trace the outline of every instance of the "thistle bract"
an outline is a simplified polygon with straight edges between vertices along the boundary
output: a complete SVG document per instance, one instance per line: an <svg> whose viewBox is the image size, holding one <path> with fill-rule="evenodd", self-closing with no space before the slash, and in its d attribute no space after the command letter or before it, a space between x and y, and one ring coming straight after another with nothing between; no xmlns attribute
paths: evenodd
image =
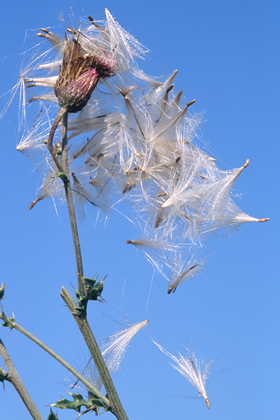
<svg viewBox="0 0 280 420"><path fill-rule="evenodd" d="M87 54L84 52L77 37L77 40L68 40L65 45L61 70L58 78L54 87L55 93L58 99L59 105L64 108L69 112L74 113L82 110L87 103L100 78L113 76L114 60L104 56L98 56Z"/></svg>

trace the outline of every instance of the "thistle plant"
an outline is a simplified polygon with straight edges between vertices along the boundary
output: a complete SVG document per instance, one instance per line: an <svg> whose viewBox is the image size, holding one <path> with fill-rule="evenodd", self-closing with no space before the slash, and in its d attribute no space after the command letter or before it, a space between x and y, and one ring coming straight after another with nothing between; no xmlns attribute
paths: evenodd
<svg viewBox="0 0 280 420"><path fill-rule="evenodd" d="M89 390L87 402L77 394L72 394L73 401L61 400L51 406L80 410L83 405L87 411L109 411L119 419L127 419L110 374L117 370L126 348L131 339L148 321L142 322L110 337L110 346L103 351L99 348L87 319L87 308L90 301L102 301L104 281L85 277L76 215L82 213L86 204L107 215L122 200L133 215L133 223L138 231L138 238L127 238L127 243L136 246L152 265L168 283L167 294L174 292L186 280L197 275L205 264L204 247L210 236L224 229L231 230L246 222L265 222L268 218L257 218L247 215L235 204L231 191L236 180L249 163L248 158L239 168L227 171L219 169L215 160L196 144L197 131L202 119L190 110L196 100L184 101L183 93L175 88L176 71L166 78L153 78L139 68L136 59L143 59L147 50L118 24L106 9L106 19L100 23L89 17L78 29L68 28L62 37L43 27L37 35L42 41L38 54L23 72L17 85L22 92L36 90L29 102L38 109L35 121L28 127L25 93L20 96L24 103L22 127L23 131L17 150L32 159L41 178L41 189L30 205L31 210L45 199L52 198L56 204L67 202L74 246L78 284L74 299L67 289L62 288L61 295L81 331L106 392L103 396L99 386L90 385L59 356L2 312L3 325L16 329L26 335L72 372ZM201 370L199 361L193 352L186 358L173 356L157 344L158 348L170 357L175 363L174 367L194 385L210 409L210 403L205 388L209 365Z"/></svg>

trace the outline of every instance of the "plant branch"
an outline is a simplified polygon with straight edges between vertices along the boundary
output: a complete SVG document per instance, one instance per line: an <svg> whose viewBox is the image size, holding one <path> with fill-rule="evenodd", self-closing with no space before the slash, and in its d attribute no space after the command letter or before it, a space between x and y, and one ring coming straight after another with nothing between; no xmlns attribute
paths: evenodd
<svg viewBox="0 0 280 420"><path fill-rule="evenodd" d="M112 411L118 420L129 420L125 412L118 395L112 380L108 369L97 343L90 327L86 318L82 317L79 308L74 300L71 295L65 287L62 287L61 294L62 298L66 304L73 316L80 330L89 349L91 355L97 368L106 391L110 401Z"/></svg>
<svg viewBox="0 0 280 420"><path fill-rule="evenodd" d="M56 360L85 385L87 389L88 389L93 393L101 400L103 401L105 405L110 406L110 402L107 397L106 397L93 385L88 381L77 371L54 351L39 339L32 334L21 326L12 318L7 318L2 311L0 315L0 319L4 320L4 324L10 328L16 329L18 331L34 342L44 350ZM41 420L41 416L40 419Z"/></svg>
<svg viewBox="0 0 280 420"><path fill-rule="evenodd" d="M71 228L74 248L75 253L76 265L78 280L78 289L80 294L83 295L84 293L84 287L82 282L83 272L83 266L81 250L76 216L73 202L73 198L69 178L68 178L68 182L64 182L65 193L68 209ZM67 144L67 131L68 117L68 113L64 113L62 117L62 162L63 172L69 177L68 149Z"/></svg>
<svg viewBox="0 0 280 420"><path fill-rule="evenodd" d="M55 148L53 146L53 141L54 135L59 124L61 120L66 113L66 110L63 108L61 108L56 117L52 125L48 138L47 143L48 149L57 167L59 172L63 173L64 171L63 167L59 159L58 158Z"/></svg>
<svg viewBox="0 0 280 420"><path fill-rule="evenodd" d="M44 420L37 408L29 394L18 373L1 339L0 340L0 354L2 357L8 371L8 375L5 379L11 383L14 387L25 405L30 414L34 420Z"/></svg>
<svg viewBox="0 0 280 420"><path fill-rule="evenodd" d="M107 367L97 343L86 318L86 302L83 307L78 307L70 294L64 287L61 293L63 299L73 315L88 347L101 378L109 398L111 408L114 415L120 420L128 420L119 398ZM78 292L80 296L84 296L84 286L82 281L83 271L82 257L80 244L76 217L73 200L72 192L69 177L68 153L67 140L67 129L68 115L65 110L61 110L56 119L51 130L53 136L59 122L62 118L62 143L61 162L54 159L58 169L63 175L61 178L64 184L65 194L67 202L70 222L75 253L76 263L78 278ZM49 150L53 158L57 156L51 148L50 145L51 132L48 141ZM55 128L53 127L57 121Z"/></svg>
<svg viewBox="0 0 280 420"><path fill-rule="evenodd" d="M68 149L67 144L67 132L68 112L63 108L61 108L54 121L49 134L47 143L48 149L57 168L61 176L64 186L69 215L72 234L74 247L78 280L78 289L81 295L83 294L84 290L83 284L81 279L83 275L83 267L81 250L78 231L76 218L72 194L69 177ZM62 143L61 160L59 159L56 151L53 145L53 139L56 131L61 120L62 120L61 132L62 136Z"/></svg>

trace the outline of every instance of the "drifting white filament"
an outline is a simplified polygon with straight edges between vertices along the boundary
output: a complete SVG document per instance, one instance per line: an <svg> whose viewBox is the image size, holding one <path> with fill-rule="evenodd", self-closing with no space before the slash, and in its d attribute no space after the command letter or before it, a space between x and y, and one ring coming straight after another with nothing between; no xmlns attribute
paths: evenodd
<svg viewBox="0 0 280 420"><path fill-rule="evenodd" d="M200 396L204 398L207 408L210 409L210 402L206 392L206 382L209 376L209 372L211 364L213 363L214 359L210 360L207 364L199 360L194 352L186 349L188 354L185 358L180 352L178 357L173 355L166 350L160 345L154 341L153 341L156 346L166 355L173 361L172 367L178 371L186 380L196 388Z"/></svg>
<svg viewBox="0 0 280 420"><path fill-rule="evenodd" d="M144 57L147 50L120 26L106 8L106 21L97 23L92 18L78 30L70 29L66 38L54 34L47 29L42 29L38 35L52 47L34 57L23 73L19 83L22 100L26 101L22 86L50 89L30 100L50 101L50 107L21 139L17 149L30 154L33 150L43 152L46 160L47 150L45 143L52 120L51 107L57 108L57 100L53 90L57 80L59 69L67 42L78 42L82 51L87 54L106 58L115 64L112 70L112 77L101 79L82 111L68 115L68 140L70 159L71 186L75 194L76 204L81 211L84 203L90 203L106 212L113 207L115 202L123 200L133 208L140 239L127 241L139 248L156 270L168 280L168 294L185 280L196 274L204 264L195 257L201 249L207 236L221 229L237 228L240 223L255 221L262 222L268 220L251 217L240 210L231 197L231 190L237 178L248 165L249 159L241 167L234 170L223 171L218 168L216 162L193 143L201 118L189 110L194 100L182 106L182 91L176 92L175 85L177 70L163 81L155 80L138 68L135 59ZM50 163L38 166L40 170L45 169L43 187L34 204L49 196L53 197L63 193L63 188L58 187L60 180L54 181L49 172ZM86 134L87 138L80 142L80 134Z"/></svg>
<svg viewBox="0 0 280 420"><path fill-rule="evenodd" d="M128 346L132 339L138 331L146 325L150 321L146 320L145 321L138 323L132 325L128 328L113 334L107 339L107 342L102 352L104 358L108 368L109 372L114 372L118 370L121 362L124 356Z"/></svg>

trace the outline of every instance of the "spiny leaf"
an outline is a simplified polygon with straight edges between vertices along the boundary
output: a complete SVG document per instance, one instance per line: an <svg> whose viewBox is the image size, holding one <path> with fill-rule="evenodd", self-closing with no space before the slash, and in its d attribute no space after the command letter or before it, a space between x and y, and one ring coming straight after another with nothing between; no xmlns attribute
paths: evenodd
<svg viewBox="0 0 280 420"><path fill-rule="evenodd" d="M73 397L73 401L68 400L64 398L51 405L53 407L59 408L62 409L72 409L78 412L80 412L82 406L86 407L87 411L94 411L98 413L99 408L103 407L105 412L111 409L108 407L99 399L91 392L88 393L88 400L85 400L81 394L75 393L68 393Z"/></svg>
<svg viewBox="0 0 280 420"><path fill-rule="evenodd" d="M55 415L51 409L50 412L50 413L47 419L48 420L59 420L58 416L56 414Z"/></svg>
<svg viewBox="0 0 280 420"><path fill-rule="evenodd" d="M4 370L1 368L0 369L0 382L1 382L5 383L3 382L8 379L9 373Z"/></svg>

